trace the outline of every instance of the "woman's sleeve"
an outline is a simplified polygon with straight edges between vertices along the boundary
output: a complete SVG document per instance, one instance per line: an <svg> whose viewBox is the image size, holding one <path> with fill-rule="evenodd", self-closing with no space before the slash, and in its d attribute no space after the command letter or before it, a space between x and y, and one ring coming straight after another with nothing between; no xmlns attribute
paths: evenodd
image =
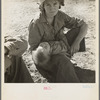
<svg viewBox="0 0 100 100"><path fill-rule="evenodd" d="M38 46L40 42L42 37L41 36L40 31L36 23L31 22L29 26L29 35L28 40L30 47L30 49L31 51L36 49Z"/></svg>
<svg viewBox="0 0 100 100"><path fill-rule="evenodd" d="M65 13L64 18L65 27L70 29L78 27L80 27L80 22L83 21L74 17L71 17L66 14Z"/></svg>

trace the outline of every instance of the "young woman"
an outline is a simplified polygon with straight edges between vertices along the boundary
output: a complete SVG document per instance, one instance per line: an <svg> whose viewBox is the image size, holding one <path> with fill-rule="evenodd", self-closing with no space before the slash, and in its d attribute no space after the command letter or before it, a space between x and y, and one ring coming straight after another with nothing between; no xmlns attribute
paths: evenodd
<svg viewBox="0 0 100 100"><path fill-rule="evenodd" d="M39 4L41 13L40 12L40 16L36 19L31 21L31 22L29 26L29 39L30 49L32 53L33 60L41 74L45 77L51 82L58 82L67 83L65 82L75 83L80 82L75 72L73 64L71 63L69 58L67 55L73 56L72 55L77 52L82 48L82 50L84 49L83 40L83 39L87 32L87 25L83 20L79 20L71 17L59 10L64 3L64 1L62 0L40 0ZM65 35L64 35L62 30L65 27L71 30Z"/></svg>

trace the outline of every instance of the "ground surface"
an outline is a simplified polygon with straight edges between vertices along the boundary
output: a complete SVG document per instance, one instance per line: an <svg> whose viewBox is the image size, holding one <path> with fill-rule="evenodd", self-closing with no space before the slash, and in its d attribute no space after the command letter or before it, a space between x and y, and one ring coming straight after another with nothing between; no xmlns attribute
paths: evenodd
<svg viewBox="0 0 100 100"><path fill-rule="evenodd" d="M95 21L96 17L95 10L95 2L93 1L86 1L82 2L65 2L65 6L67 7L62 7L62 10L71 16L77 17L81 19L84 19L88 25L88 34L86 36L86 52L78 53L74 55L72 59L77 63L79 67L86 69L95 70L96 68L95 64L96 62L96 52L95 54L96 48L96 42L95 44L96 38L96 34L95 25L96 25ZM5 7L4 14L5 12L4 19L5 19L3 23L4 23L5 29L5 34L8 35L14 35L12 36L19 35L24 35L25 38L28 38L28 26L32 18L33 19L38 13L38 7L35 1L35 0L31 1L33 0L27 1L29 0L19 0L13 1L15 0L9 0L9 2L7 3L5 3ZM31 75L35 83L36 82L47 82L46 79L41 76L38 72L33 64L31 57L31 55L27 52L24 53L23 57Z"/></svg>

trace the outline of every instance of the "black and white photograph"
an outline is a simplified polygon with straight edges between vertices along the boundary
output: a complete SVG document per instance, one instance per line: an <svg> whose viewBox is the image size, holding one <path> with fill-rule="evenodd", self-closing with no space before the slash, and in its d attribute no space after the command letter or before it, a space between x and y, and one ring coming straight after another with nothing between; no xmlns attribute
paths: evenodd
<svg viewBox="0 0 100 100"><path fill-rule="evenodd" d="M2 29L1 35L2 39L1 52L2 55L1 60L1 76L2 100L43 100L98 100L98 85L99 81L98 77L99 73L99 44L98 39L99 41L98 14L98 0L2 0Z"/></svg>
<svg viewBox="0 0 100 100"><path fill-rule="evenodd" d="M3 34L4 34L4 82L7 83L95 83L96 79L96 33L96 6L95 4L96 0L7 0L9 1L5 1L4 10L4 30L5 30Z"/></svg>

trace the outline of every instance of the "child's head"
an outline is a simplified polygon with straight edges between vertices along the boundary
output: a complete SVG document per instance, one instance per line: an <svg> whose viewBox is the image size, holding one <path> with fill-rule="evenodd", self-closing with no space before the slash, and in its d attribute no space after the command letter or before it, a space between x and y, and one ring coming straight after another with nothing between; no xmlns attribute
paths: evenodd
<svg viewBox="0 0 100 100"><path fill-rule="evenodd" d="M63 7L64 3L64 0L40 0L40 9L41 11L45 11L46 15L50 17L51 16L52 17L56 15L58 11L61 7L61 4Z"/></svg>
<svg viewBox="0 0 100 100"><path fill-rule="evenodd" d="M34 50L32 54L33 54L33 59L35 64L43 66L43 65L47 64L48 60L49 62L50 56L50 45L46 42L42 42L44 43L40 43L40 44L34 53Z"/></svg>

